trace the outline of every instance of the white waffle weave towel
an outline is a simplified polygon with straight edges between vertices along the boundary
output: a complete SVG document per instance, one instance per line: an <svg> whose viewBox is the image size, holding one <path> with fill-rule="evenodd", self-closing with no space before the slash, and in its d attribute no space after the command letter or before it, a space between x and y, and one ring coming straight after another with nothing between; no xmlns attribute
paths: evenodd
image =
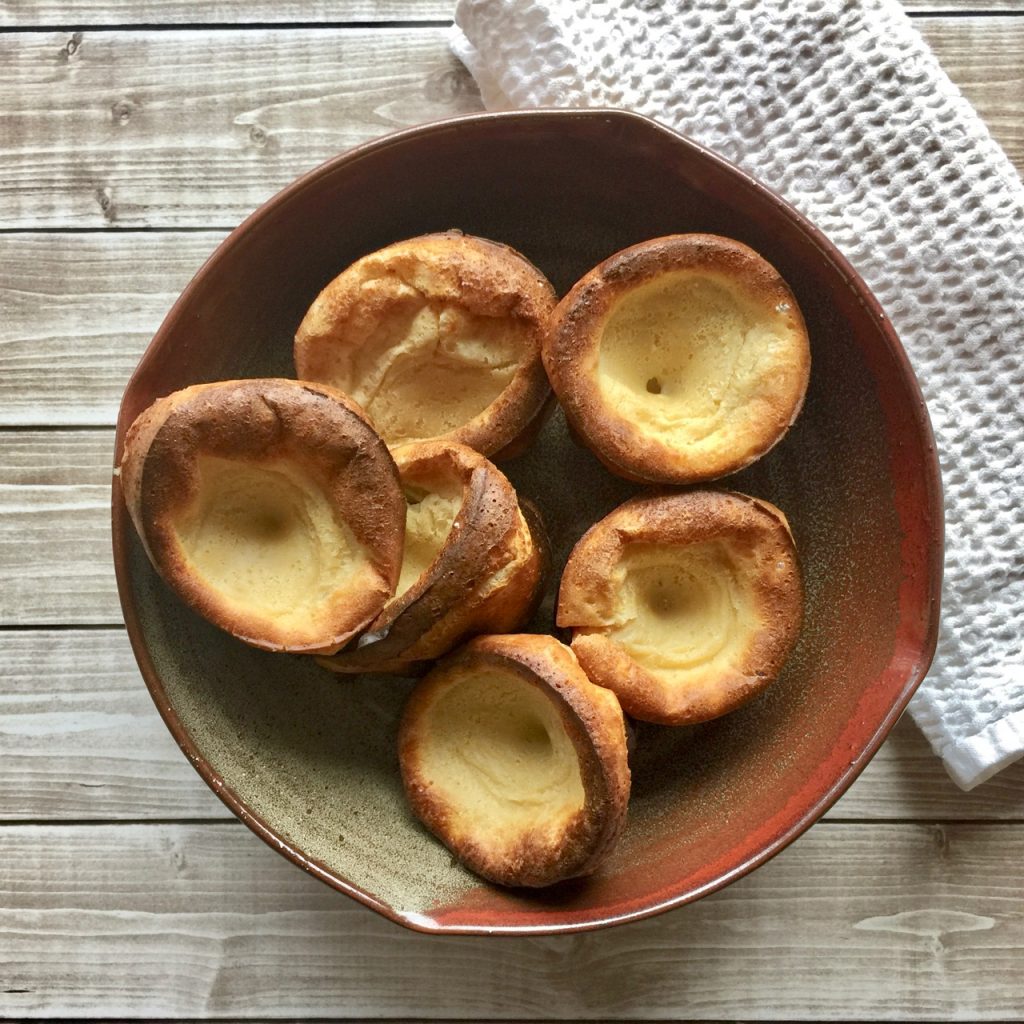
<svg viewBox="0 0 1024 1024"><path fill-rule="evenodd" d="M1010 162L942 69L896 0L458 0L451 48L472 72L489 109L604 106L633 109L660 120L725 156L779 192L817 224L849 258L878 297L907 349L925 393L938 441L946 500L947 540L942 630L933 669L912 702L911 712L957 783L969 789L1024 754L1024 415L1024 187Z"/></svg>

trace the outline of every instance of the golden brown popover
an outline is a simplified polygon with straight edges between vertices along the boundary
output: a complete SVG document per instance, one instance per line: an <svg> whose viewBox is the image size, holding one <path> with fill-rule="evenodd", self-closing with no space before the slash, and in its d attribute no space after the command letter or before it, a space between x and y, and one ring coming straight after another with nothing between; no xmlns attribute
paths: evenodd
<svg viewBox="0 0 1024 1024"><path fill-rule="evenodd" d="M805 324L792 292L775 269L750 248L736 241L704 233L657 238L619 251L584 276L561 301L553 315L542 356L554 390L572 426L607 467L620 476L643 482L686 483L712 479L738 470L760 457L781 439L801 409L809 378L810 352Z"/></svg>
<svg viewBox="0 0 1024 1024"><path fill-rule="evenodd" d="M768 502L729 491L698 490L688 493L648 495L630 499L592 527L572 550L561 580L557 614L558 626L572 629L571 646L591 680L616 692L626 713L642 720L665 724L695 723L718 717L749 700L776 679L796 640L802 620L803 592L796 550L785 516Z"/></svg>
<svg viewBox="0 0 1024 1024"><path fill-rule="evenodd" d="M439 663L413 690L399 729L399 754L403 782L412 810L464 865L488 880L510 886L541 886L593 872L610 852L624 825L630 788L624 717L614 693L591 683L568 648L548 635L479 636Z"/></svg>
<svg viewBox="0 0 1024 1024"><path fill-rule="evenodd" d="M333 653L375 618L394 592L400 572L405 524L405 503L394 463L385 445L350 399L331 388L281 379L251 379L196 385L159 399L139 415L127 433L119 474L128 510L155 568L190 606L218 626L256 647L271 650Z"/></svg>
<svg viewBox="0 0 1024 1024"><path fill-rule="evenodd" d="M356 643L321 663L338 672L417 672L422 662L439 658L467 637L483 633L506 633L521 628L531 614L542 581L546 544L538 518L531 523L532 509L526 516L508 479L482 455L464 445L443 441L426 441L402 446L393 450L407 504L405 543L401 573L395 595Z"/></svg>
<svg viewBox="0 0 1024 1024"><path fill-rule="evenodd" d="M549 282L530 262L506 245L452 231L401 241L357 260L323 289L299 326L295 340L295 360L298 377L330 384L355 397L389 446L442 437L491 455L507 448L541 416L550 389L540 358L541 338L557 298Z"/></svg>

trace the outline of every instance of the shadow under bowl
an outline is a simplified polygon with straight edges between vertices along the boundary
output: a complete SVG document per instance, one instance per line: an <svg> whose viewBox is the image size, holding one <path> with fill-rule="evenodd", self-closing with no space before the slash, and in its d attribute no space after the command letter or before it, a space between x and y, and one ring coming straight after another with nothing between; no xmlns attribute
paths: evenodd
<svg viewBox="0 0 1024 1024"><path fill-rule="evenodd" d="M404 925L434 932L554 932L594 928L650 915L712 892L764 861L816 820L861 771L902 711L930 663L937 633L942 551L942 512L939 475L926 409L905 354L876 301L846 261L819 232L771 191L710 152L648 119L621 111L565 111L471 115L404 131L356 149L307 174L272 199L229 236L186 288L147 350L124 396L117 429L117 460L130 422L156 398L193 383L241 377L293 375L292 340L296 326L321 287L357 257L401 238L452 228L509 243L542 268L561 295L588 269L625 245L676 232L708 231L739 239L764 255L787 279L803 310L811 338L813 370L804 411L783 442L753 467L721 482L780 505L791 522L802 559L807 601L802 637L781 678L755 701L723 719L690 729L639 727L629 825L614 854L594 877L539 892L498 890L465 871L413 820L402 798L395 745L397 721L411 683L388 678L338 679L304 657L261 653L224 634L189 611L154 573L130 524L116 480L112 508L116 573L129 636L158 709L189 759L223 801L262 838L314 875ZM542 508L552 538L556 570L585 529L637 489L609 474L569 437L557 413L528 453L504 466L516 486ZM556 575L533 628L549 629Z"/></svg>

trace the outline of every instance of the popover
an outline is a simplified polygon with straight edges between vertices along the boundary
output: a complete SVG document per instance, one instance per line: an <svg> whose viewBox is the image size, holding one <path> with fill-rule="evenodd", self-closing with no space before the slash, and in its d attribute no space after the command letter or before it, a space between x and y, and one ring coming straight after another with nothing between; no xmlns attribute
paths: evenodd
<svg viewBox="0 0 1024 1024"><path fill-rule="evenodd" d="M416 672L425 661L436 659L473 634L512 632L522 627L531 614L541 585L547 545L539 519L531 508L526 516L508 479L482 455L464 445L443 441L429 441L404 445L393 451L406 501L406 533L401 573L395 595L356 643L321 663L338 672Z"/></svg>
<svg viewBox="0 0 1024 1024"><path fill-rule="evenodd" d="M399 757L404 788L414 814L472 871L501 885L538 887L593 872L609 854L624 825L630 788L624 717L614 693L592 684L570 650L548 634L477 637L441 662L413 689L399 729Z"/></svg>
<svg viewBox="0 0 1024 1024"><path fill-rule="evenodd" d="M218 626L250 644L268 650L333 653L375 618L395 591L401 567L406 512L397 469L385 445L350 399L329 387L281 379L251 379L196 385L159 399L138 416L127 433L119 474L129 514L156 570L191 607Z"/></svg>
<svg viewBox="0 0 1024 1024"><path fill-rule="evenodd" d="M529 262L509 246L453 231L422 236L399 242L357 260L324 288L298 327L294 349L298 377L330 384L353 396L390 447L414 441L442 438L467 445L488 456L508 447L541 416L550 389L540 358L541 338L557 298L548 280Z"/></svg>
<svg viewBox="0 0 1024 1024"><path fill-rule="evenodd" d="M573 548L562 576L557 607L557 624L572 631L571 647L592 681L615 691L626 713L640 720L672 725L702 722L729 712L758 694L777 677L798 636L802 620L803 590L795 545L784 514L768 502L729 491L700 490L687 493L645 495L627 501L592 527Z"/></svg>
<svg viewBox="0 0 1024 1024"><path fill-rule="evenodd" d="M557 305L542 355L553 388L572 427L611 471L635 481L683 484L712 479L739 470L764 454L780 440L801 410L810 372L810 347L804 321L793 294L778 272L753 250L739 242L709 234L685 234L654 239L619 251L585 275Z"/></svg>

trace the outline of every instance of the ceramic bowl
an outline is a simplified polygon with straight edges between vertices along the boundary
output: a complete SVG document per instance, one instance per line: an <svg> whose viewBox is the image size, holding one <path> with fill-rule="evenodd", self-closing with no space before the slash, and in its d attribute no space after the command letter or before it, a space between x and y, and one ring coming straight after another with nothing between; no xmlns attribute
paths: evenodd
<svg viewBox="0 0 1024 1024"><path fill-rule="evenodd" d="M780 679L759 698L733 714L695 728L639 727L629 822L620 844L596 876L541 891L501 890L469 874L412 818L403 800L396 758L396 726L410 683L380 676L340 680L308 659L255 651L194 616L155 575L133 531L115 481L112 507L115 563L127 628L145 680L173 736L213 790L260 837L312 874L403 925L432 932L555 932L594 928L654 914L716 890L772 856L819 817L856 776L884 739L928 667L936 639L941 568L942 518L939 476L927 413L905 354L876 301L849 265L819 232L771 191L702 147L638 115L613 111L539 111L469 116L398 133L342 155L288 186L231 234L185 289L147 350L124 395L117 430L118 458L128 424L155 398L193 383L238 377L294 374L291 338L320 288L355 258L398 239L454 227L510 244L540 266L561 294L589 268L625 245L674 232L707 231L740 239L779 268L797 296L810 330L813 366L806 407L785 440L752 468L724 480L723 485L769 499L788 514L802 559L808 605L802 635ZM557 569L586 527L634 492L570 439L557 413L529 452L504 466L514 483L545 511ZM532 625L551 629L553 587Z"/></svg>

